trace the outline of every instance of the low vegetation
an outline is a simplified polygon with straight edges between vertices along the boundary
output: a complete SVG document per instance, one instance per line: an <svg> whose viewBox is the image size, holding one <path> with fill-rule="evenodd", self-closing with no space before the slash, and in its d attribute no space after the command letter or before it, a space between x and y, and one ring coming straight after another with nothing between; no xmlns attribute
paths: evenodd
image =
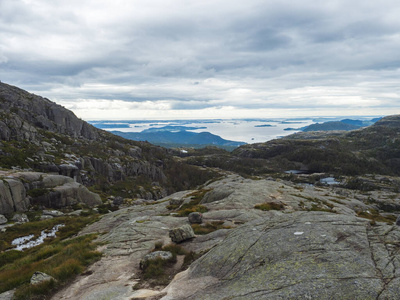
<svg viewBox="0 0 400 300"><path fill-rule="evenodd" d="M371 220L373 223L371 224L375 224L375 222L385 222L391 225L396 222L396 217L393 215L386 215L384 216L380 214L378 210L372 209L370 209L366 211L361 211L357 213L358 216L363 218Z"/></svg>
<svg viewBox="0 0 400 300"><path fill-rule="evenodd" d="M192 262L200 256L194 252L190 252L183 248L182 246L174 244L163 245L162 243L156 243L154 249L151 251L168 251L172 253L172 258L168 260L164 260L160 258L155 259L146 261L142 266L142 272L139 283L134 286L135 290L141 288L148 286L164 286L168 284L172 279L174 275L181 271L186 269ZM178 256L184 257L178 262Z"/></svg>
<svg viewBox="0 0 400 300"><path fill-rule="evenodd" d="M191 226L195 234L202 235L204 235L215 231L221 229L229 229L232 227L228 226L224 226L224 221L212 221L214 222L210 222L202 224L191 224Z"/></svg>
<svg viewBox="0 0 400 300"><path fill-rule="evenodd" d="M264 211L275 210L282 210L284 209L284 205L281 203L271 202L267 202L269 203L264 203L255 205L254 208L257 209Z"/></svg>
<svg viewBox="0 0 400 300"><path fill-rule="evenodd" d="M57 289L64 285L77 275L81 274L86 267L101 257L101 253L96 251L97 244L94 241L97 235L87 235L78 237L74 237L84 226L97 220L98 216L89 216L87 217L61 217L43 221L31 222L17 225L7 228L6 232L2 233L2 238L0 258L0 293L16 288L15 299L44 299L44 296L52 293ZM57 224L64 224L65 226L60 228L55 238L46 239L44 243L35 247L21 251L13 250L11 243L15 238L32 234L37 238L42 230L50 229ZM55 278L55 281L50 281L37 285L33 286L29 284L31 277L35 271L41 271Z"/></svg>
<svg viewBox="0 0 400 300"><path fill-rule="evenodd" d="M184 217L189 215L190 213L194 212L198 212L203 213L208 211L207 207L200 205L200 203L204 196L208 191L211 191L208 189L203 189L193 192L187 196L191 197L191 201L178 206L179 205L168 205L167 208L171 210L175 210L176 216L180 217Z"/></svg>

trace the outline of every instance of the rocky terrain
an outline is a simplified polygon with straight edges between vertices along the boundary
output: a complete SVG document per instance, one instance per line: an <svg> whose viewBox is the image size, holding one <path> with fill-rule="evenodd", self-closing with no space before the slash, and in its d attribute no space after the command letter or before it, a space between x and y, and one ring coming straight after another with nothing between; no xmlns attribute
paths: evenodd
<svg viewBox="0 0 400 300"><path fill-rule="evenodd" d="M204 186L201 191L205 192L200 203L208 209L203 214L203 225L220 222L222 228L180 243L186 249L203 255L186 270L177 274L168 286L143 285L139 288L134 288L141 279L140 260L160 242L164 244L170 244L169 230L189 223L187 217L178 217L168 207L171 201L183 200L183 204L190 202L193 197L193 191L181 192L169 196L151 205L137 205L107 214L98 222L87 227L81 234L97 232L102 234L100 240L107 243L101 251L105 254L101 260L90 267L91 275L78 277L73 284L56 294L52 299L251 299L256 296L265 299L331 299L331 295L341 291L335 299L394 299L399 295L398 280L400 229L395 223L396 213L376 213L377 206L367 199L382 197L399 199L397 194L377 192L366 194L340 188L304 186L278 180L253 180L234 175L228 175L222 179ZM257 206L277 203L281 205L280 209L263 211ZM369 213L370 219L357 217ZM380 218L386 222L373 221Z"/></svg>
<svg viewBox="0 0 400 300"><path fill-rule="evenodd" d="M48 100L0 82L0 167L0 299L165 299L399 299L400 229L397 219L400 211L400 180L398 176L400 116L389 116L366 128L348 132L316 133L303 133L266 143L241 146L232 153L212 148L191 150L186 153L122 139L97 129L78 119L70 112ZM63 226L54 238L45 239L42 244L23 251L16 251L14 240L32 234L32 239L51 230L55 226Z"/></svg>
<svg viewBox="0 0 400 300"><path fill-rule="evenodd" d="M72 112L49 100L29 93L18 88L0 82L0 165L4 168L17 170L30 170L67 176L88 187L92 187L99 192L108 192L118 190L118 195L126 197L139 197L149 199L160 198L170 193L183 188L193 187L214 176L191 166L181 166L179 162L172 158L168 150L145 142L136 142L127 140L98 129L76 117Z"/></svg>

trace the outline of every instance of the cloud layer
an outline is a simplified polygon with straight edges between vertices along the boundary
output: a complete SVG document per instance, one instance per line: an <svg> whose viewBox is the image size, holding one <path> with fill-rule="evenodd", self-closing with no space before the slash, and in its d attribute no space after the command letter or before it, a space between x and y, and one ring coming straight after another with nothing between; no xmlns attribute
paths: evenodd
<svg viewBox="0 0 400 300"><path fill-rule="evenodd" d="M87 119L167 118L250 117L300 115L392 114L400 112L400 88L398 82L400 71L400 7L395 0L372 1L312 0L293 1L281 0L214 1L160 0L135 1L123 0L106 1L74 0L2 0L0 4L0 80L49 98L73 110L81 117Z"/></svg>

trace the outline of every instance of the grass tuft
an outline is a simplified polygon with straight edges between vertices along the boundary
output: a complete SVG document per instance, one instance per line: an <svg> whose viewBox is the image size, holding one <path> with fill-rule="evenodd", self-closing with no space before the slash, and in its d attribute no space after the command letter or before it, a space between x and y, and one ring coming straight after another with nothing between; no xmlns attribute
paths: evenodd
<svg viewBox="0 0 400 300"><path fill-rule="evenodd" d="M31 222L10 227L2 236L9 247L14 238L32 234L36 236L43 230L50 229L55 225L61 223L66 225L57 232L57 238L48 239L41 245L22 251L11 250L7 251L3 248L0 254L0 293L16 288L16 299L44 299L56 289L61 287L78 275L89 265L101 257L101 253L96 251L97 245L94 241L96 235L86 235L73 238L84 226L97 220L97 216L82 217L70 216L52 219L43 221ZM29 282L32 275L35 271L40 271L48 274L54 277L58 281L45 283L38 285L30 286Z"/></svg>
<svg viewBox="0 0 400 300"><path fill-rule="evenodd" d="M228 229L232 228L228 226L223 226L224 221L214 221L214 222L202 224L191 224L191 226L193 229L194 233L200 235L204 235L215 231L221 229Z"/></svg>
<svg viewBox="0 0 400 300"><path fill-rule="evenodd" d="M256 209L258 209L263 211L278 210L282 210L284 209L284 205L280 203L271 202L267 202L269 203L258 204L253 207Z"/></svg>
<svg viewBox="0 0 400 300"><path fill-rule="evenodd" d="M206 193L210 191L210 189L204 189L193 192L187 196L191 196L191 201L187 203L185 203L179 206L171 205L166 206L169 210L173 210L178 208L180 209L176 211L176 216L179 217L183 217L187 216L191 213L194 212L198 212L203 213L208 211L207 207L200 205L200 203Z"/></svg>

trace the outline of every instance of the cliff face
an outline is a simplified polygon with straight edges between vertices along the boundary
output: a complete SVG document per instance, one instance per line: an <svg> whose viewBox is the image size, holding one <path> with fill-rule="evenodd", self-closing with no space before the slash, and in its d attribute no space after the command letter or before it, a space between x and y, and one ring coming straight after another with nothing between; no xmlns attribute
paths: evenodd
<svg viewBox="0 0 400 300"><path fill-rule="evenodd" d="M33 140L37 137L37 128L42 129L62 134L66 134L74 138L82 137L92 140L98 138L98 130L89 124L75 116L74 113L55 103L45 98L32 94L13 86L0 82L0 110L2 111L0 124L1 134L1 138L6 140L15 139L20 140L24 139Z"/></svg>

